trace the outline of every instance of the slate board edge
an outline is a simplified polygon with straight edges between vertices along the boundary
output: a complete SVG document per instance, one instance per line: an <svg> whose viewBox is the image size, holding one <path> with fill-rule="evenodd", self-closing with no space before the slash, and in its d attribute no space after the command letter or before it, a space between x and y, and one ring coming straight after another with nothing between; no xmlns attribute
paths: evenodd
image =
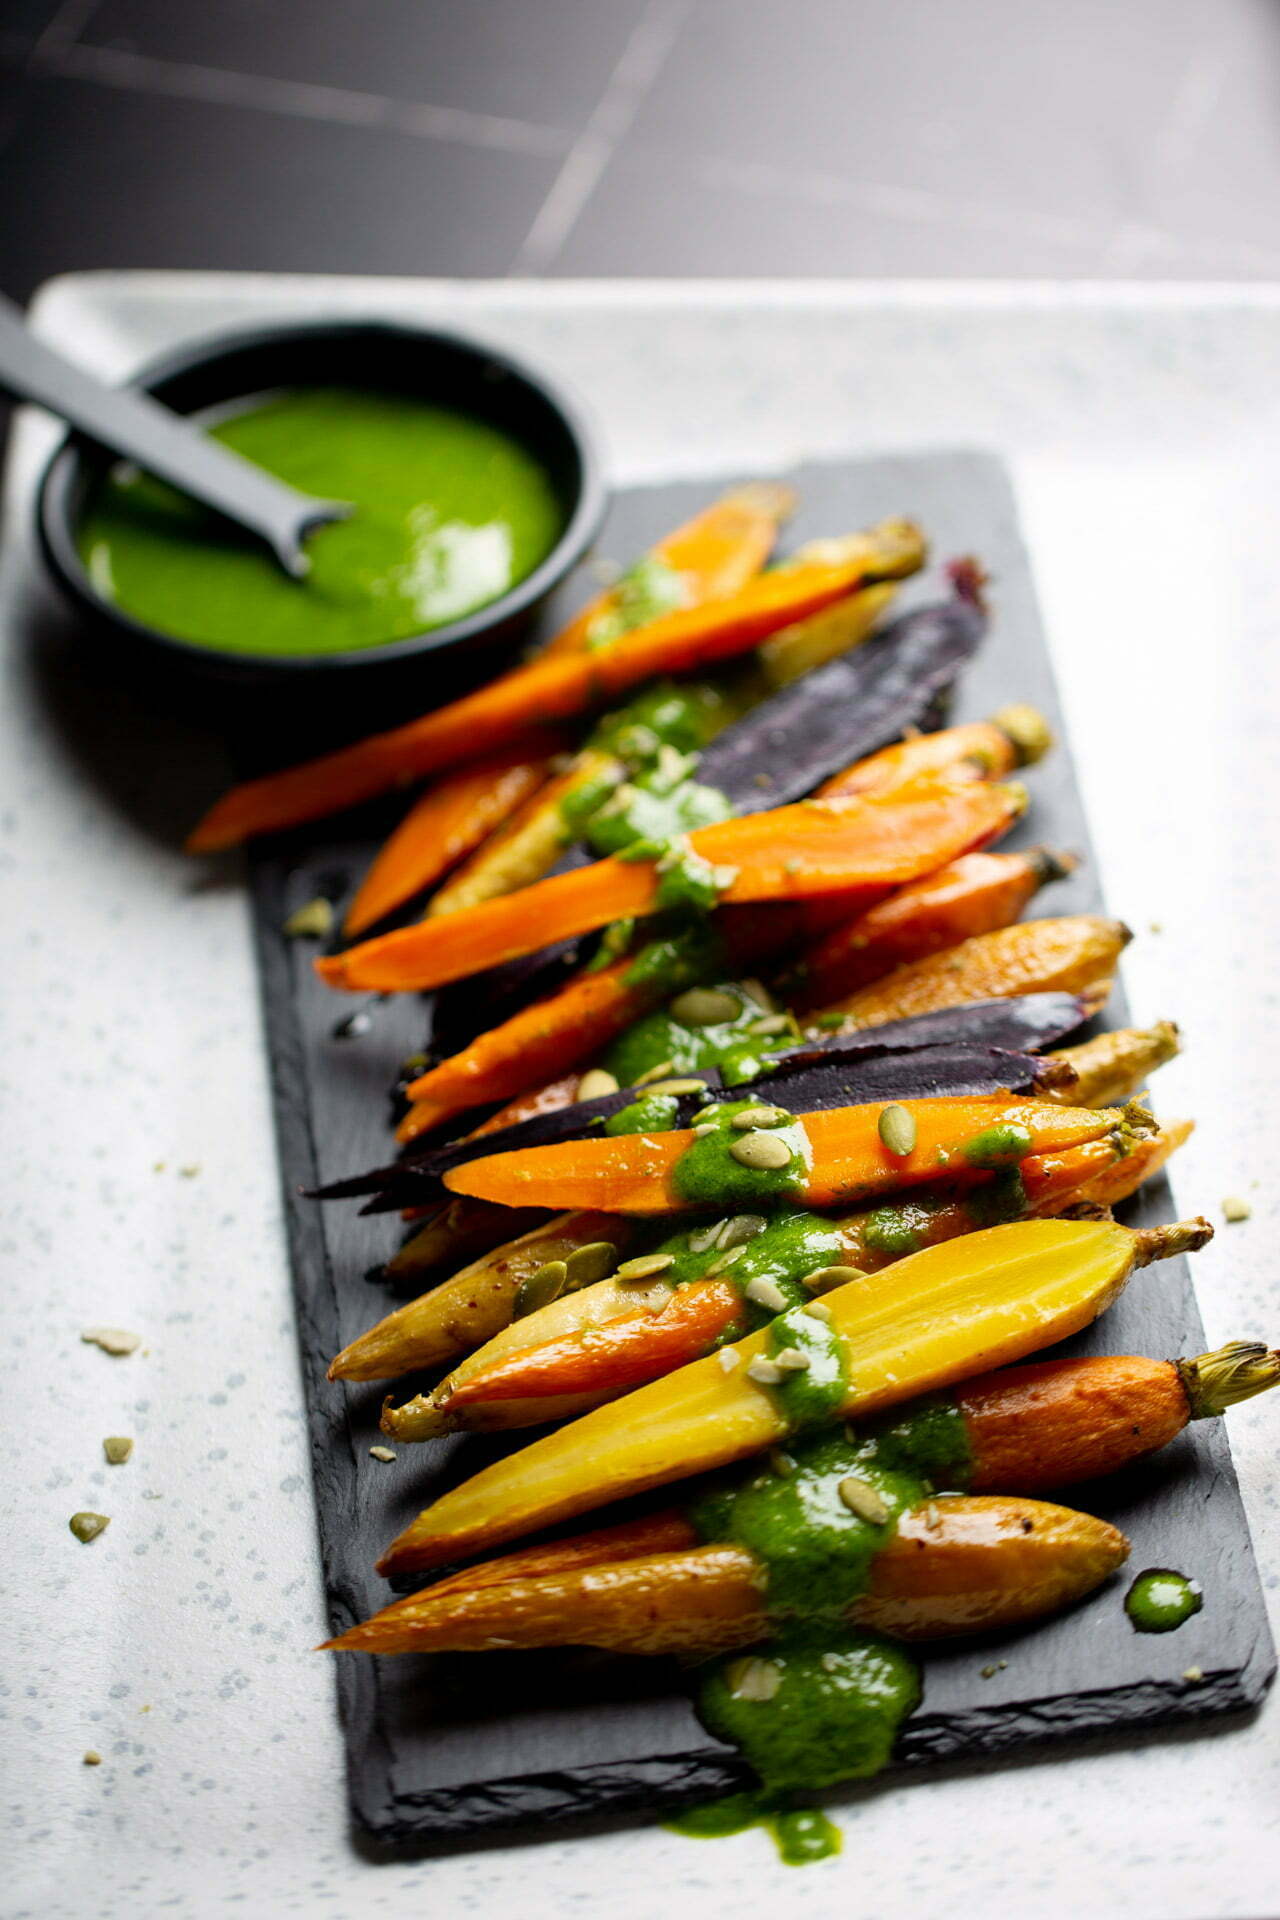
<svg viewBox="0 0 1280 1920"><path fill-rule="evenodd" d="M380 1846L465 1846L467 1836L528 1833L532 1824L561 1827L599 1817L671 1811L743 1783L745 1776L728 1749L710 1748L480 1782L398 1796L394 1782L394 1753L380 1723L380 1660L335 1661L353 1814ZM285 912L281 847L266 844L249 856L250 894L298 1324L299 1347L316 1488L322 1574L333 1631L340 1631L358 1616L344 1582L331 1500L339 1457L355 1447L342 1400L327 1383L324 1356L335 1351L339 1301L317 1208L299 1198L299 1188L316 1184L318 1164L302 1062L303 1038L295 1009L294 970L311 965L309 947L279 938ZM944 1715L917 1714L905 1729L893 1769L959 1759L981 1760L1029 1745L1238 1713L1257 1706L1275 1675L1275 1654L1265 1625L1246 1665L1209 1674L1203 1684L1171 1686L1156 1682ZM1117 990L1108 1012L1116 1022L1124 1019L1123 995ZM1006 469L996 456L978 455L996 471L1008 488ZM938 455L975 449L929 450ZM809 467L849 463L813 461Z"/></svg>

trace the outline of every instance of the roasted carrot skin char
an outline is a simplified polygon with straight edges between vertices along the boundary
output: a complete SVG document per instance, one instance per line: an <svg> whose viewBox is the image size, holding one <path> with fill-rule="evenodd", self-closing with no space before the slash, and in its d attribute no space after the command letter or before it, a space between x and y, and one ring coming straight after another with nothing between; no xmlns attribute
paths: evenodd
<svg viewBox="0 0 1280 1920"><path fill-rule="evenodd" d="M729 820L688 835L690 853L724 876L719 898L724 903L803 898L847 891L852 909L1001 834L1026 807L1025 791L1017 787L933 779L880 798L808 802ZM425 990L617 921L655 913L664 904L663 877L652 862L613 857L464 910L391 933L315 963L325 984L346 989Z"/></svg>
<svg viewBox="0 0 1280 1920"><path fill-rule="evenodd" d="M871 571L867 556L833 565L819 561L779 568L750 582L739 594L671 614L638 629L598 652L571 650L520 667L467 696L406 725L280 773L237 786L210 810L188 839L189 852L218 851L260 834L304 823L364 802L398 785L460 764L527 732L531 715L553 725L605 704L637 683L667 672L678 673L750 650L773 634L855 590Z"/></svg>

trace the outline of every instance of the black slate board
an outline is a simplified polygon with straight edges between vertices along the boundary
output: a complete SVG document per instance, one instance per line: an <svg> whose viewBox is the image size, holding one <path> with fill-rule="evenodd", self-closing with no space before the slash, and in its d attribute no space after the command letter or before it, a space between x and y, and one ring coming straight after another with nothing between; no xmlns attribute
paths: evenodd
<svg viewBox="0 0 1280 1920"><path fill-rule="evenodd" d="M394 814L370 813L263 850L253 858L253 897L311 1431L325 1583L335 1632L373 1612L391 1596L371 1569L377 1553L430 1498L502 1450L502 1443L462 1437L401 1451L391 1467L370 1459L383 1386L332 1387L324 1377L329 1357L388 1308L387 1294L363 1276L392 1251L401 1231L394 1218L363 1219L351 1203L318 1207L297 1192L387 1158L390 1086L400 1061L423 1044L427 1012L413 996L372 1004L358 1038L335 1038L335 1026L352 1007L316 983L309 944L285 941L279 929L294 906L359 874ZM355 1815L379 1841L441 1845L588 1816L660 1813L745 1783L739 1762L699 1727L672 1665L573 1651L373 1660L347 1655L336 1661ZM1205 1422L1146 1466L1071 1498L1118 1523L1133 1539L1131 1567L1178 1566L1203 1582L1205 1610L1172 1636L1137 1636L1122 1613L1123 1577L1075 1611L1022 1634L945 1648L927 1660L925 1702L902 1732L898 1763L992 1756L1034 1742L1238 1712L1257 1703L1274 1673L1274 1654L1223 1422ZM993 574L994 631L956 694L955 718L979 718L1010 699L1033 701L1061 729L1057 700L1011 490L1000 462L979 453L947 452L803 466L794 475L803 503L787 544L907 512L925 524L938 559L974 551ZM1071 1350L1192 1354L1205 1344L1185 1262L1167 1262L1138 1276L1113 1311ZM705 483L626 490L616 496L599 551L630 557L710 497ZM1028 777L1035 803L1018 836L1089 852L1089 837L1066 743ZM1044 895L1035 912L1089 911L1099 905L1097 876L1087 858L1079 874ZM1168 1186L1159 1180L1133 1206L1141 1224L1174 1217ZM1195 1017L1195 1008L1140 1007L1138 1018ZM909 605L939 592L936 572L904 596ZM561 618L590 588L581 578L553 612ZM1127 1011L1117 995L1107 1017L1120 1025Z"/></svg>

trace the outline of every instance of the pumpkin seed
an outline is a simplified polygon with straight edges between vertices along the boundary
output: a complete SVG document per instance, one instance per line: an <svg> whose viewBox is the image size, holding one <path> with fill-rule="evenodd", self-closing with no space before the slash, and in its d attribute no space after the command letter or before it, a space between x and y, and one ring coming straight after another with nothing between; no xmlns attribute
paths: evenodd
<svg viewBox="0 0 1280 1920"><path fill-rule="evenodd" d="M73 1515L69 1522L70 1529L78 1540L86 1544L98 1537L110 1524L110 1517L87 1511L81 1511Z"/></svg>
<svg viewBox="0 0 1280 1920"><path fill-rule="evenodd" d="M820 1300L814 1300L807 1303L803 1309L807 1316L828 1323L833 1320L832 1309Z"/></svg>
<svg viewBox="0 0 1280 1920"><path fill-rule="evenodd" d="M814 1270L803 1278L803 1284L811 1293L820 1294L844 1285L853 1280L865 1277L863 1271L850 1265L832 1265Z"/></svg>
<svg viewBox="0 0 1280 1920"><path fill-rule="evenodd" d="M809 1371L811 1364L810 1356L798 1347L791 1346L779 1350L774 1357L776 1366L784 1373Z"/></svg>
<svg viewBox="0 0 1280 1920"><path fill-rule="evenodd" d="M672 1018L685 1025L697 1027L715 1025L732 1021L738 1017L742 1008L740 996L720 989L693 987L681 993L670 1002L668 1010Z"/></svg>
<svg viewBox="0 0 1280 1920"><path fill-rule="evenodd" d="M740 1355L731 1347L725 1347L718 1350L717 1359L721 1369L726 1375L734 1371L740 1364Z"/></svg>
<svg viewBox="0 0 1280 1920"><path fill-rule="evenodd" d="M577 1101L589 1101L607 1096L619 1090L619 1083L616 1077L605 1069L597 1067L590 1069L580 1077L577 1089Z"/></svg>
<svg viewBox="0 0 1280 1920"><path fill-rule="evenodd" d="M369 1448L370 1457L382 1463L392 1463L397 1457L393 1450L383 1445L376 1445Z"/></svg>
<svg viewBox="0 0 1280 1920"><path fill-rule="evenodd" d="M744 1245L767 1228L768 1220L762 1216L745 1214L731 1217L719 1225L718 1244L721 1248L731 1248Z"/></svg>
<svg viewBox="0 0 1280 1920"><path fill-rule="evenodd" d="M882 1525L890 1518L888 1507L875 1487L868 1481L856 1475L849 1475L840 1481L837 1489L840 1499L849 1511L870 1524Z"/></svg>
<svg viewBox="0 0 1280 1920"><path fill-rule="evenodd" d="M335 917L332 903L322 895L314 898L297 908L283 923L282 931L287 938L304 938L327 939L333 930Z"/></svg>
<svg viewBox="0 0 1280 1920"><path fill-rule="evenodd" d="M568 1290L574 1290L597 1283L612 1272L617 1260L617 1248L613 1243L602 1241L583 1244L565 1257Z"/></svg>
<svg viewBox="0 0 1280 1920"><path fill-rule="evenodd" d="M735 1130L743 1131L761 1127L772 1127L788 1123L792 1117L788 1111L778 1107L761 1105L747 1108L732 1117L731 1125Z"/></svg>
<svg viewBox="0 0 1280 1920"><path fill-rule="evenodd" d="M719 1237L725 1222L717 1221L706 1226L690 1230L687 1236L687 1246L691 1253L700 1254L709 1251L719 1244Z"/></svg>
<svg viewBox="0 0 1280 1920"><path fill-rule="evenodd" d="M782 1380L782 1371L773 1361L763 1357L756 1357L747 1366L747 1376L757 1384L775 1386Z"/></svg>
<svg viewBox="0 0 1280 1920"><path fill-rule="evenodd" d="M102 1762L102 1755L96 1750L90 1749L85 1751L82 1757L82 1763L87 1766L99 1766Z"/></svg>
<svg viewBox="0 0 1280 1920"><path fill-rule="evenodd" d="M637 1077L633 1084L637 1087L647 1087L668 1076L672 1073L674 1062L670 1059L666 1059Z"/></svg>
<svg viewBox="0 0 1280 1920"><path fill-rule="evenodd" d="M688 1078L676 1078L652 1083L647 1087L651 1095L680 1095L705 1091L706 1080L690 1077Z"/></svg>
<svg viewBox="0 0 1280 1920"><path fill-rule="evenodd" d="M96 1345L103 1351L114 1356L125 1356L133 1353L141 1343L141 1336L124 1330L111 1328L89 1328L81 1332L81 1342Z"/></svg>
<svg viewBox="0 0 1280 1920"><path fill-rule="evenodd" d="M742 1165L752 1170L777 1171L789 1165L793 1157L790 1147L775 1134L751 1131L730 1143L729 1150L731 1156Z"/></svg>
<svg viewBox="0 0 1280 1920"><path fill-rule="evenodd" d="M122 1464L128 1462L134 1447L134 1439L127 1437L111 1436L103 1439L104 1456L108 1464Z"/></svg>
<svg viewBox="0 0 1280 1920"><path fill-rule="evenodd" d="M675 1264L675 1255L670 1253L651 1253L629 1259L616 1269L616 1278L627 1281L645 1279L665 1271Z"/></svg>
<svg viewBox="0 0 1280 1920"><path fill-rule="evenodd" d="M563 1290L568 1278L567 1261L553 1260L541 1266L521 1282L515 1294L513 1316L518 1320L554 1302Z"/></svg>
<svg viewBox="0 0 1280 1920"><path fill-rule="evenodd" d="M761 1277L750 1282L745 1290L745 1297L753 1303L774 1313L782 1313L787 1305L787 1298L775 1281Z"/></svg>
<svg viewBox="0 0 1280 1920"><path fill-rule="evenodd" d="M878 1132L881 1141L889 1153L898 1158L906 1158L914 1149L917 1142L918 1131L915 1117L901 1104L891 1104L882 1109L878 1121Z"/></svg>
<svg viewBox="0 0 1280 1920"><path fill-rule="evenodd" d="M726 1678L730 1691L735 1698L757 1702L766 1702L775 1696L781 1683L781 1669L776 1663L756 1656L749 1656L731 1663L726 1672Z"/></svg>

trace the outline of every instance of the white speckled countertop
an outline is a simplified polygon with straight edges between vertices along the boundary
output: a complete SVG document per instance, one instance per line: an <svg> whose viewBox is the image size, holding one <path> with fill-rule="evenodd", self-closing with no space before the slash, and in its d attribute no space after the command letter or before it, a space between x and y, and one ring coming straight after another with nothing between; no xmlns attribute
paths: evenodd
<svg viewBox="0 0 1280 1920"><path fill-rule="evenodd" d="M218 1913L368 1915L395 1909L544 1919L600 1904L619 1920L731 1910L738 1919L955 1920L956 1914L1204 1920L1274 1914L1280 1880L1280 1703L1244 1725L905 1781L846 1801L844 1857L800 1874L777 1865L762 1834L701 1846L651 1828L397 1864L375 1864L350 1839L330 1671L307 1650L323 1631L309 1480L246 906L233 870L206 875L172 850L173 837L217 779L213 747L85 687L59 648L33 577L27 526L30 480L52 430L24 418L11 457L3 569L7 686L0 714L0 855L4 876L3 1164L5 1584L10 1643L0 1694L8 1862L3 1910L48 1919ZM538 357L571 379L597 409L618 479L774 465L807 453L973 443L1004 453L1014 470L1110 904L1139 931L1125 968L1137 1017L1177 1016L1189 1051L1159 1077L1162 1108L1202 1117L1173 1177L1184 1207L1217 1213L1223 1195L1242 1192L1255 1209L1195 1263L1209 1339L1280 1333L1272 1111L1280 1070L1280 911L1275 874L1280 711L1280 582L1274 515L1280 480L1280 289L684 283L441 283L141 274L74 276L45 289L38 320L48 335L113 375L168 344L227 323L340 309L455 321ZM1236 1456L1276 1628L1280 1631L1280 1394L1232 1414ZM144 1348L117 1360L78 1340L93 1323L137 1329ZM112 1528L85 1548L65 1524L79 1507L108 1511ZM110 1432L137 1436L129 1465L106 1468L100 1442Z"/></svg>

